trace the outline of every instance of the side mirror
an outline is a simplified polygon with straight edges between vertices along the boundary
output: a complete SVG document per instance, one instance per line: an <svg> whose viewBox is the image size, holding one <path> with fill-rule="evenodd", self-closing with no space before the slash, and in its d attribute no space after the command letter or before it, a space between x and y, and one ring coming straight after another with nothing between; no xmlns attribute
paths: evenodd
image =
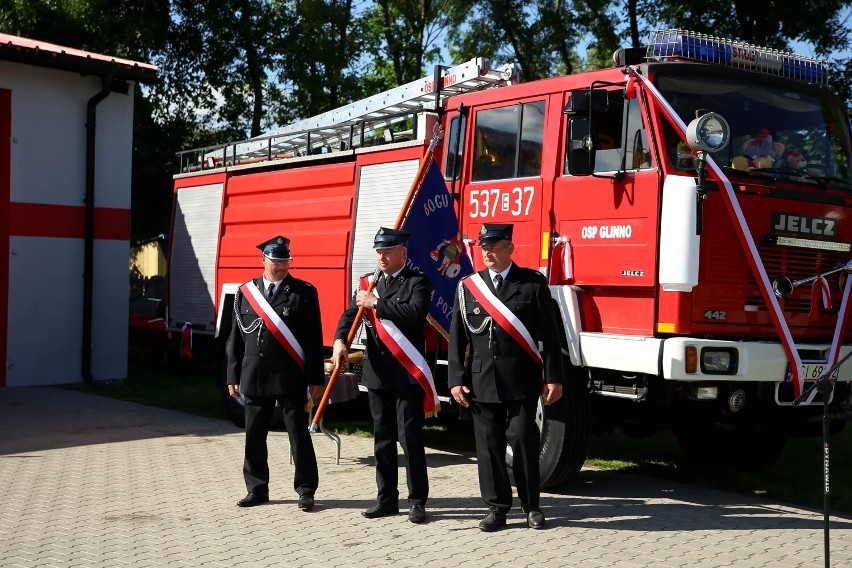
<svg viewBox="0 0 852 568"><path fill-rule="evenodd" d="M591 106L591 113L600 113L608 110L608 91L601 89L583 89L579 90L571 91L567 104L563 111L566 114L578 114L589 115Z"/></svg>
<svg viewBox="0 0 852 568"><path fill-rule="evenodd" d="M594 169L595 157L595 149L592 140L590 130L590 118L585 116L575 116L569 119L569 148L567 153L568 157L568 173L572 175L587 175L592 173Z"/></svg>

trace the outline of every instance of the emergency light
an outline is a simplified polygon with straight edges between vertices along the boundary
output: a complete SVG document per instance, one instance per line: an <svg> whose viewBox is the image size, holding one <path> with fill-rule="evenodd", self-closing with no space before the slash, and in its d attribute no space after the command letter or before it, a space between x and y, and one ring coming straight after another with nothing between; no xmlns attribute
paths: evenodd
<svg viewBox="0 0 852 568"><path fill-rule="evenodd" d="M647 55L648 60L689 60L748 69L760 72L818 84L827 84L827 64L822 60L736 41L678 29L671 30L658 30L651 33Z"/></svg>

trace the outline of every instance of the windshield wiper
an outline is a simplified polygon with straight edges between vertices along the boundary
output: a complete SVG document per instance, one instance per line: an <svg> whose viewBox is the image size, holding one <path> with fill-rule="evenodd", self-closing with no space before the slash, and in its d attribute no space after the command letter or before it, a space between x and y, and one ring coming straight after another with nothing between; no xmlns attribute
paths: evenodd
<svg viewBox="0 0 852 568"><path fill-rule="evenodd" d="M813 176L806 172L789 168L754 168L749 170L735 170L740 172L752 174L770 174L790 176L815 181L823 190L828 188L827 178L820 176ZM727 168L731 170L735 168Z"/></svg>

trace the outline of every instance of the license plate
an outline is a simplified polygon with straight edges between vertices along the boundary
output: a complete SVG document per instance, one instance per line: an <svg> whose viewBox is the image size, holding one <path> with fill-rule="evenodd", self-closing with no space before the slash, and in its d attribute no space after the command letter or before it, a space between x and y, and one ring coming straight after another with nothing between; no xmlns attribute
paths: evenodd
<svg viewBox="0 0 852 568"><path fill-rule="evenodd" d="M801 367L801 376L804 381L815 381L829 368L826 362L822 361L803 361ZM837 381L838 376L839 367L829 377L831 381ZM788 364L786 376L787 381L792 381L792 375L789 364Z"/></svg>

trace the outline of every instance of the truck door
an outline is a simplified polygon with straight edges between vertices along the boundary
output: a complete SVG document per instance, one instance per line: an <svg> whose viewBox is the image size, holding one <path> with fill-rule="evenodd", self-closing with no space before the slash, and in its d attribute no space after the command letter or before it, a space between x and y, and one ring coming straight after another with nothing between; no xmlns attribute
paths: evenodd
<svg viewBox="0 0 852 568"><path fill-rule="evenodd" d="M659 203L659 174L653 167L641 102L637 98L625 100L622 86L608 86L604 89L566 91L563 103L564 167L554 183L553 212L555 233L570 239L576 285L584 289L585 330L610 333L653 335L657 226Z"/></svg>

